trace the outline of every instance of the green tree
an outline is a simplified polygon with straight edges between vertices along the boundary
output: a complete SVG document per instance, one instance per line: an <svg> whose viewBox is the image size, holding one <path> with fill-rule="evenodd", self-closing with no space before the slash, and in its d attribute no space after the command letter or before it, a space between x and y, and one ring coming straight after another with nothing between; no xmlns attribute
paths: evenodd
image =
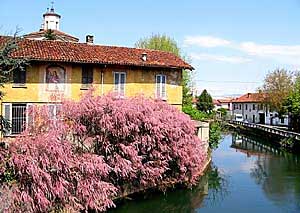
<svg viewBox="0 0 300 213"><path fill-rule="evenodd" d="M298 76L295 83L294 87L290 94L286 99L284 103L284 107L287 112L289 112L291 120L291 126L296 132L300 132L300 77Z"/></svg>
<svg viewBox="0 0 300 213"><path fill-rule="evenodd" d="M11 57L11 53L17 49L17 40L16 34L12 37L2 37L2 42L0 39L0 87L2 88L6 85L4 84L11 82L13 75L14 72L24 71L25 66L29 65L28 64L26 59L19 59ZM0 131L3 132L5 128L6 129L10 129L10 125L8 121L1 115L0 118L0 124L1 126ZM0 90L0 99L2 99L5 94Z"/></svg>
<svg viewBox="0 0 300 213"><path fill-rule="evenodd" d="M265 76L264 83L261 89L262 91L263 92L268 94L266 97L265 101L271 108L271 109L276 111L280 114L286 113L285 112L283 105L286 99L292 90L293 88L293 80L294 74L291 72L284 69L277 69L269 73Z"/></svg>
<svg viewBox="0 0 300 213"><path fill-rule="evenodd" d="M183 106L192 106L192 104L193 96L191 91L192 77L191 71L184 70L183 72L182 79L182 101Z"/></svg>
<svg viewBox="0 0 300 213"><path fill-rule="evenodd" d="M187 57L184 57L181 52L180 48L178 47L177 42L173 39L166 35L156 34L154 34L149 37L143 38L139 40L139 41L135 43L135 47L139 48L148 49L160 50L170 52L183 59L183 60L187 60ZM191 88L192 80L191 71L185 70L184 69L182 77L183 97L183 107L186 106L192 106L192 95Z"/></svg>
<svg viewBox="0 0 300 213"><path fill-rule="evenodd" d="M206 112L207 113L212 111L214 107L213 102L213 100L211 96L207 91L205 88L199 97L198 96L197 109L203 112Z"/></svg>
<svg viewBox="0 0 300 213"><path fill-rule="evenodd" d="M53 30L49 29L45 32L44 36L46 40L56 40L56 36Z"/></svg>
<svg viewBox="0 0 300 213"><path fill-rule="evenodd" d="M160 50L173 53L174 54L180 57L181 57L181 52L179 47L178 46L176 41L166 35L157 34L153 34L152 36L140 39L139 41L135 43L135 47L139 48L148 49Z"/></svg>

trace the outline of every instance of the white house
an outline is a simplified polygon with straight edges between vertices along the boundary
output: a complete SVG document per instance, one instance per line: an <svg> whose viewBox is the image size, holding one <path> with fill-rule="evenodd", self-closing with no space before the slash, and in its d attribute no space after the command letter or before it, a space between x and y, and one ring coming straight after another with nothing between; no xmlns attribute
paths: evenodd
<svg viewBox="0 0 300 213"><path fill-rule="evenodd" d="M215 110L219 110L217 109L223 108L229 111L233 110L232 109L232 99L213 99L214 109Z"/></svg>
<svg viewBox="0 0 300 213"><path fill-rule="evenodd" d="M270 107L264 103L264 102L266 95L265 93L248 93L238 98L232 100L233 110L233 119L238 115L242 115L244 121L252 123L266 124L270 125L274 125L287 126L288 124L288 120L289 120L287 115L281 117L280 118L278 113L274 111L270 111Z"/></svg>

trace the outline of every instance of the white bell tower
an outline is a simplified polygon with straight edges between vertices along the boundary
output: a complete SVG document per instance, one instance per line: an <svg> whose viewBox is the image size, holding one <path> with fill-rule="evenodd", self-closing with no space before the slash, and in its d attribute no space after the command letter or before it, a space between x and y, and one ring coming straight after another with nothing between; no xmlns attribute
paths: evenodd
<svg viewBox="0 0 300 213"><path fill-rule="evenodd" d="M49 11L49 7L44 15L43 13L43 20L42 29L45 30L50 30L48 29L55 30L59 30L60 22L60 20L61 16L59 14L55 13L54 6L54 2L51 2L52 6L50 10Z"/></svg>

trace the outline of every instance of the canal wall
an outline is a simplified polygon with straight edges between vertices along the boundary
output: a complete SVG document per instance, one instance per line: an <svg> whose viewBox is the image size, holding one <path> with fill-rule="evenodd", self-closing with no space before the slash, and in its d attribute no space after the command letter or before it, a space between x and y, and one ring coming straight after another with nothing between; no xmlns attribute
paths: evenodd
<svg viewBox="0 0 300 213"><path fill-rule="evenodd" d="M269 141L273 144L280 147L292 152L300 152L300 134L298 133L288 131L271 126L241 122L237 121L230 121L227 125L229 128L242 133L246 135L250 135L258 137L261 137L268 140Z"/></svg>
<svg viewBox="0 0 300 213"><path fill-rule="evenodd" d="M123 187L122 192L118 194L119 195L112 199L117 200L124 199L130 196L134 196L138 194L143 194L148 192L163 191L170 189L171 189L184 186L189 182L188 178L187 177L185 182L178 182L178 180L173 180L163 181L159 184L151 186L145 187L141 187L135 188L130 185L124 186ZM211 163L211 156L209 152L203 166L198 172L198 180L200 181L202 177L205 173L210 167Z"/></svg>

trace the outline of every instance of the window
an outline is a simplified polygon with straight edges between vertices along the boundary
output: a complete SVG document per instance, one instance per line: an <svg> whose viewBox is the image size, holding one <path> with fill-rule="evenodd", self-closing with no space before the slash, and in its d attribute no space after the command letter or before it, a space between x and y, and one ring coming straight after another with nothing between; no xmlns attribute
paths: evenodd
<svg viewBox="0 0 300 213"><path fill-rule="evenodd" d="M125 89L126 77L126 73L124 72L114 72L114 90L117 95L121 97L124 97L125 95Z"/></svg>
<svg viewBox="0 0 300 213"><path fill-rule="evenodd" d="M245 115L246 121L248 119L247 114Z"/></svg>
<svg viewBox="0 0 300 213"><path fill-rule="evenodd" d="M256 106L255 108L255 104L253 104L253 110L255 110Z"/></svg>
<svg viewBox="0 0 300 213"><path fill-rule="evenodd" d="M255 115L253 115L253 123L257 123L255 121Z"/></svg>
<svg viewBox="0 0 300 213"><path fill-rule="evenodd" d="M14 70L13 75L13 84L16 85L24 85L26 82L26 70L24 70L16 69L18 70Z"/></svg>
<svg viewBox="0 0 300 213"><path fill-rule="evenodd" d="M58 118L58 116L61 110L61 105L59 104L49 104L47 105L48 109L49 116L51 120L57 120Z"/></svg>
<svg viewBox="0 0 300 213"><path fill-rule="evenodd" d="M12 134L18 134L25 130L24 129L26 121L26 104L12 104Z"/></svg>
<svg viewBox="0 0 300 213"><path fill-rule="evenodd" d="M241 111L241 105L240 103L239 108Z"/></svg>
<svg viewBox="0 0 300 213"><path fill-rule="evenodd" d="M248 108L248 105L246 103L245 105L245 110L249 109Z"/></svg>
<svg viewBox="0 0 300 213"><path fill-rule="evenodd" d="M284 122L284 117L282 117L280 118L282 125Z"/></svg>
<svg viewBox="0 0 300 213"><path fill-rule="evenodd" d="M166 75L156 75L156 98L157 98L161 99L166 100L167 96L166 98Z"/></svg>
<svg viewBox="0 0 300 213"><path fill-rule="evenodd" d="M83 68L82 66L82 84L83 88L89 88L93 82L93 67L88 66L84 66Z"/></svg>
<svg viewBox="0 0 300 213"><path fill-rule="evenodd" d="M10 134L14 135L19 134L26 129L26 125L29 121L30 123L30 119L27 112L28 107L29 107L33 104L17 103L4 103L3 106L4 114L4 118L8 120L11 124L11 128L10 130L6 130L4 131L4 135L10 135Z"/></svg>

